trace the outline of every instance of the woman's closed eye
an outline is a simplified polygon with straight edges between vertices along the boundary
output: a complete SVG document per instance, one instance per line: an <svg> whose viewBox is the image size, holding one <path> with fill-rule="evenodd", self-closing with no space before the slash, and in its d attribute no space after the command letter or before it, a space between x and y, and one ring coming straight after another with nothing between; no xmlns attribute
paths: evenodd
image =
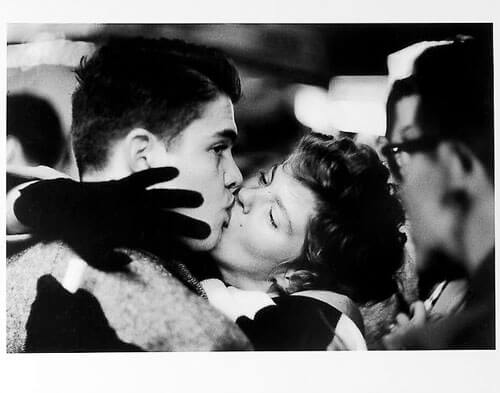
<svg viewBox="0 0 500 393"><path fill-rule="evenodd" d="M259 184L262 185L268 185L269 183L266 177L266 176L265 172L261 171L259 171Z"/></svg>
<svg viewBox="0 0 500 393"><path fill-rule="evenodd" d="M278 229L278 224L274 214L273 213L273 207L271 206L269 210L268 216L268 220L270 224L274 229ZM261 171L259 171L259 179L258 181L259 185L263 186L267 186L271 183L268 179L265 172Z"/></svg>
<svg viewBox="0 0 500 393"><path fill-rule="evenodd" d="M272 226L276 229L278 228L278 226L274 218L273 213L272 206L269 210L269 220Z"/></svg>

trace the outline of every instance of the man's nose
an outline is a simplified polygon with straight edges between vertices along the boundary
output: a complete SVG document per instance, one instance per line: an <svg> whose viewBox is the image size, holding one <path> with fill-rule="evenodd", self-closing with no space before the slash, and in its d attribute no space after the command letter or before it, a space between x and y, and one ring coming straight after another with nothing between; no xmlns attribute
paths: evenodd
<svg viewBox="0 0 500 393"><path fill-rule="evenodd" d="M241 186L243 179L242 175L232 156L231 156L229 160L225 169L224 176L224 186L232 191L234 191Z"/></svg>

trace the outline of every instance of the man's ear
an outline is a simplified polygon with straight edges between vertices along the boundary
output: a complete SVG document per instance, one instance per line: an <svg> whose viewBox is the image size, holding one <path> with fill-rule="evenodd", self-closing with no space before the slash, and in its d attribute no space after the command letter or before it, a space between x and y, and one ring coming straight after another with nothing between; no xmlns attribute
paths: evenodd
<svg viewBox="0 0 500 393"><path fill-rule="evenodd" d="M478 161L470 150L465 146L458 142L442 142L439 146L437 152L439 165L444 169L445 177L445 181L443 199L444 206L449 208L458 209L462 213L468 210L471 197L474 192L476 171L478 170Z"/></svg>
<svg viewBox="0 0 500 393"><path fill-rule="evenodd" d="M127 134L124 142L127 164L131 172L138 172L152 167L153 155L155 149L159 141L157 137L149 131L142 128L135 128Z"/></svg>

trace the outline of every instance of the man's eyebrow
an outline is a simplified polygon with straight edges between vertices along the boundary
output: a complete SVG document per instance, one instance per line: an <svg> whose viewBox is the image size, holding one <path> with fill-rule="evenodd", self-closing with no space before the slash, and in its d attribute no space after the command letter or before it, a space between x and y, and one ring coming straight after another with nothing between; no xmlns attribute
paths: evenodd
<svg viewBox="0 0 500 393"><path fill-rule="evenodd" d="M409 135L408 135L411 131L416 129L418 127L414 124L411 124L407 125L400 130L401 139L402 141L414 139L415 138L409 138Z"/></svg>
<svg viewBox="0 0 500 393"><path fill-rule="evenodd" d="M213 135L216 137L222 138L226 138L229 139L233 144L236 140L238 135L235 130L231 129L227 129L219 131Z"/></svg>
<svg viewBox="0 0 500 393"><path fill-rule="evenodd" d="M405 126L398 130L398 133L400 136L401 141L404 141L408 139L407 132L416 127L414 124L409 124ZM396 143L392 141L395 133L393 128L390 133L387 134L387 138L390 144L391 143Z"/></svg>

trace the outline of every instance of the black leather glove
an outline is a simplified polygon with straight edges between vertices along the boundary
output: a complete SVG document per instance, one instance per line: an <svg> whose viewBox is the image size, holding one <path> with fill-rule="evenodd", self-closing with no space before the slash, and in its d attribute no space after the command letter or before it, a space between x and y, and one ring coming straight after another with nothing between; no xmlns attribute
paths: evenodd
<svg viewBox="0 0 500 393"><path fill-rule="evenodd" d="M165 189L145 190L149 186L170 180L178 175L178 169L170 167L150 169L136 173L120 180L103 182L79 182L67 179L41 180L22 189L21 195L14 204L14 212L19 221L45 237L60 239L66 242L89 263L105 269L110 267L105 260L106 252L116 247L138 247L154 252L164 252L174 245L179 235L200 239L206 238L211 232L208 224L174 212L168 209L179 207L199 207L204 201L199 193L187 190Z"/></svg>

